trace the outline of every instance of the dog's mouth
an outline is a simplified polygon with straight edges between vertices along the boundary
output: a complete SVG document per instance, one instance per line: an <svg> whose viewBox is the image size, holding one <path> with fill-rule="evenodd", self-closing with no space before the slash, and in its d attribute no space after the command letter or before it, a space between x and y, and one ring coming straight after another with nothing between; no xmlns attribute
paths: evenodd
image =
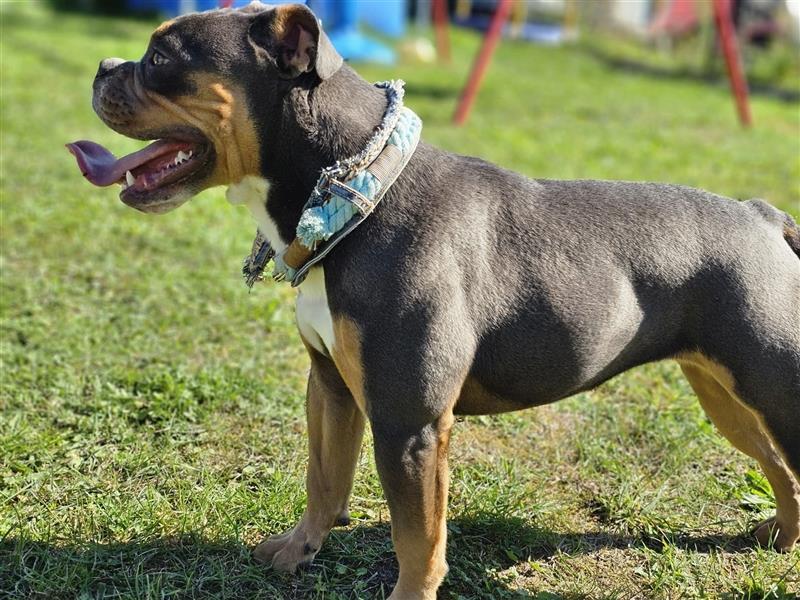
<svg viewBox="0 0 800 600"><path fill-rule="evenodd" d="M119 198L125 203L135 208L157 212L172 209L178 196L185 199L189 187L209 174L213 163L212 145L196 136L187 136L182 138L166 137L158 139L139 151L117 158L102 145L86 140L77 141L66 145L70 152L76 157L79 168L86 179L96 186L108 186L118 183L122 188Z"/></svg>

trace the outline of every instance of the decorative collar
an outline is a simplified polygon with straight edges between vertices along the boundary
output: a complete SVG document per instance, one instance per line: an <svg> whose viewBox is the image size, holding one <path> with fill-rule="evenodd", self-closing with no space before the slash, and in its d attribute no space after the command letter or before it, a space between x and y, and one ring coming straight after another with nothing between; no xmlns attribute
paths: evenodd
<svg viewBox="0 0 800 600"><path fill-rule="evenodd" d="M380 124L362 152L324 168L303 210L296 229L296 238L277 256L268 239L258 230L250 255L244 260L243 275L249 289L256 281L264 280L263 271L270 259L275 258L272 278L276 281L289 281L294 288L303 282L309 269L324 258L336 244L363 222L372 212L408 163L418 144L423 123L415 113L403 105L403 80L375 83L376 87L385 89L389 104Z"/></svg>

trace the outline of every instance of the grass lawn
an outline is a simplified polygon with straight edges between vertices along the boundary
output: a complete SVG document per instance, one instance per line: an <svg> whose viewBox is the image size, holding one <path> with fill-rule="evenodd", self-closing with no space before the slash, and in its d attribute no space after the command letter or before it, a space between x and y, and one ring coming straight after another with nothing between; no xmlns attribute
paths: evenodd
<svg viewBox="0 0 800 600"><path fill-rule="evenodd" d="M2 9L2 376L0 383L0 598L373 598L388 593L397 574L385 505L366 438L351 504L354 524L334 531L312 567L296 577L278 575L252 562L248 551L262 537L291 527L303 512L306 441L303 409L307 360L293 325L293 294L287 286L265 285L248 294L238 273L255 229L247 212L227 205L222 190L211 190L169 216L144 216L118 203L115 190L96 190L81 178L63 143L82 138L95 139L121 154L141 146L106 129L90 110L91 81L100 57L140 57L154 23L51 13L36 3L5 3ZM712 429L675 364L640 367L594 391L558 404L506 416L463 419L454 429L448 553L450 569L441 598L785 598L800 595L800 550L781 555L754 547L748 529L773 511L771 496L753 461L738 453ZM400 76L408 82L407 102L424 118L426 140L539 177L657 180L690 184L738 198L763 197L800 218L800 107L767 97L753 97L754 130L739 130L726 86L622 71L580 47L550 48L503 42L467 128L451 128L449 117L478 39L473 34L456 33L453 66L362 67L358 70L371 81Z"/></svg>

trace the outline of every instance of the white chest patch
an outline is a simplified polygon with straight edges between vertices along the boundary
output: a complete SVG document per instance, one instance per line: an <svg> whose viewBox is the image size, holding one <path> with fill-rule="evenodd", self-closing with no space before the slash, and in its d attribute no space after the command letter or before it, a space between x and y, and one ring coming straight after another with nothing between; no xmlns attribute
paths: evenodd
<svg viewBox="0 0 800 600"><path fill-rule="evenodd" d="M307 343L325 356L329 356L334 346L334 338L333 325L326 292L324 272L322 265L311 268L304 282L299 286L296 304L296 319L299 331Z"/></svg>
<svg viewBox="0 0 800 600"><path fill-rule="evenodd" d="M299 331L308 344L324 355L329 356L334 344L333 324L328 304L323 267L317 266L310 269L305 280L298 288L296 303L296 320ZM227 200L233 205L243 205L248 208L262 233L269 240L276 252L282 252L287 246L281 239L275 223L266 211L266 200L269 183L264 179L254 176L247 176L239 183L229 186L226 193Z"/></svg>
<svg viewBox="0 0 800 600"><path fill-rule="evenodd" d="M267 180L258 176L247 175L240 182L227 187L226 198L232 205L242 205L247 207L263 235L269 240L276 252L284 251L286 245L279 236L276 224L270 217L266 209L266 201L269 184Z"/></svg>

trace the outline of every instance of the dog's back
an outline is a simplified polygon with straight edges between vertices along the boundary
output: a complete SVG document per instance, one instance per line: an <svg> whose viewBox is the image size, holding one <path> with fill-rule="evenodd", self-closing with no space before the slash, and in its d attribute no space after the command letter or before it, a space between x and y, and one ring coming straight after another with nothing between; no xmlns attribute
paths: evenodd
<svg viewBox="0 0 800 600"><path fill-rule="evenodd" d="M476 340L471 376L520 407L549 402L592 387L632 366L700 349L714 355L726 355L747 328L791 338L786 328L799 331L800 262L783 239L787 216L766 204L736 202L708 192L679 185L628 182L532 180L476 159L457 156L428 147L420 150L385 207L363 229L364 249L346 251L347 261L362 255L360 273L371 271L365 263L379 264L397 275L386 298L408 308L448 298L448 322L466 324L452 329L452 335ZM376 239L397 242L396 253L391 243L380 245L381 259L370 255ZM372 277L363 278L371 296L381 293ZM464 346L462 338L451 343Z"/></svg>

